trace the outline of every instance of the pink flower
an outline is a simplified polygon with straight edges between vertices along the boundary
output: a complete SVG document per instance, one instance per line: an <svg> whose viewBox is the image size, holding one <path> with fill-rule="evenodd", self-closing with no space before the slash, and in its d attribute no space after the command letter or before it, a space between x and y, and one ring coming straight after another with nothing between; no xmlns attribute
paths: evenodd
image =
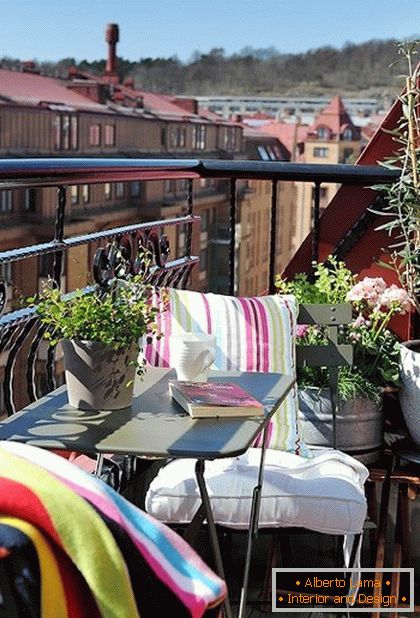
<svg viewBox="0 0 420 618"><path fill-rule="evenodd" d="M358 328L369 325L367 320L364 318L362 314L359 314L356 319L352 322L351 326L354 328Z"/></svg>
<svg viewBox="0 0 420 618"><path fill-rule="evenodd" d="M394 284L384 290L380 297L379 301L378 301L380 305L388 308L389 309L393 309L397 312L404 314L411 311L413 308L413 304L407 292L403 289Z"/></svg>
<svg viewBox="0 0 420 618"><path fill-rule="evenodd" d="M347 295L346 300L353 302L360 302L364 301L369 307L374 307L378 305L379 298L386 288L386 282L381 278L374 278L366 277L354 286Z"/></svg>
<svg viewBox="0 0 420 618"><path fill-rule="evenodd" d="M309 326L304 324L298 324L296 328L296 334L297 338L302 338L306 336L308 334L309 330Z"/></svg>

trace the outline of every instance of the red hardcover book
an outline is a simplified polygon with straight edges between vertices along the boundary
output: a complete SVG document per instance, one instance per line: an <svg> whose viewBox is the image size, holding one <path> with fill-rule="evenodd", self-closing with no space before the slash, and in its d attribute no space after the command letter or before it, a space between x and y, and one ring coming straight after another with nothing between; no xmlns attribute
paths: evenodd
<svg viewBox="0 0 420 618"><path fill-rule="evenodd" d="M193 418L210 417L262 416L264 413L264 406L236 383L222 382L190 382L172 381L168 383L171 395Z"/></svg>

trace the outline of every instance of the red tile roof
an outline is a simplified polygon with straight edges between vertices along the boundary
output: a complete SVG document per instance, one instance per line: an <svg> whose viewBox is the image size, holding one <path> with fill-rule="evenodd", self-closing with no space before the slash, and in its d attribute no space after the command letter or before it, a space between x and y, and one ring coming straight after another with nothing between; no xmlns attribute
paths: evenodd
<svg viewBox="0 0 420 618"><path fill-rule="evenodd" d="M128 86L123 84L114 84L113 86L115 91L120 92L127 98L137 99L141 98L145 110L155 115L169 119L180 120L187 119L191 120L198 117L179 105L173 102L173 96L153 93L139 89L134 87L134 82ZM88 79L103 84L109 83L108 78L99 76L73 68L70 75L74 78Z"/></svg>
<svg viewBox="0 0 420 618"><path fill-rule="evenodd" d="M77 93L66 88L66 82L32 73L26 73L0 69L0 96L14 103L25 105L38 106L44 104L54 104L63 105L77 109L82 109L92 111L104 111L106 108Z"/></svg>
<svg viewBox="0 0 420 618"><path fill-rule="evenodd" d="M354 126L350 116L347 111L340 96L336 95L330 102L316 117L314 122L310 129L311 133L316 132L317 128L322 127L327 127L336 136L340 135L344 130L345 128Z"/></svg>
<svg viewBox="0 0 420 618"><path fill-rule="evenodd" d="M304 142L307 136L309 129L308 125L297 125L293 123L287 123L279 121L276 121L260 126L259 130L270 135L278 138L291 154L293 149L294 144Z"/></svg>

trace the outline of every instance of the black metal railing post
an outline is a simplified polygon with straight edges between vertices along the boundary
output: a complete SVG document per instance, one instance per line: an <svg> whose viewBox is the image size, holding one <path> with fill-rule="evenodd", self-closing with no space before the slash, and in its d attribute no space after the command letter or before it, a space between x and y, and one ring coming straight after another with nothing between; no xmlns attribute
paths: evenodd
<svg viewBox="0 0 420 618"><path fill-rule="evenodd" d="M277 193L278 181L274 179L271 183L271 212L270 235L269 260L269 293L273 294L275 291L276 257L277 219Z"/></svg>
<svg viewBox="0 0 420 618"><path fill-rule="evenodd" d="M236 191L236 178L230 178L230 198L229 221L229 294L234 296L235 290L235 269L236 267L235 250L236 217L237 196Z"/></svg>
<svg viewBox="0 0 420 618"><path fill-rule="evenodd" d="M312 265L319 261L319 253L320 231L320 183L315 181L314 186L313 200L312 219L312 250L311 255Z"/></svg>
<svg viewBox="0 0 420 618"><path fill-rule="evenodd" d="M193 214L194 197L193 190L193 180L189 178L188 182L187 195L187 213L190 218ZM187 224L186 229L185 254L187 257L191 257L192 251L192 236L193 222Z"/></svg>
<svg viewBox="0 0 420 618"><path fill-rule="evenodd" d="M64 236L64 224L66 201L66 188L62 186L58 186L58 195L56 211L55 228L54 242L58 244L62 243ZM61 284L61 278L63 266L63 250L54 252L53 279L53 286L59 289Z"/></svg>

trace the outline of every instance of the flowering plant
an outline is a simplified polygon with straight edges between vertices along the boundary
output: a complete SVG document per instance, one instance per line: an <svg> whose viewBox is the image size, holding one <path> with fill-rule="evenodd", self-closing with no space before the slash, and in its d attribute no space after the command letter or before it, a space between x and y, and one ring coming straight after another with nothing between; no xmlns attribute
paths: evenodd
<svg viewBox="0 0 420 618"><path fill-rule="evenodd" d="M144 336L155 334L157 330L157 313L165 309L163 290L159 309L153 301L153 288L144 282L142 275L136 275L127 280L115 278L110 281L106 288L96 285L89 289L79 289L62 296L59 289L46 285L40 295L27 299L28 303L35 308L41 322L46 328L44 336L54 347L62 339L74 339L100 342L117 350L127 348ZM141 375L144 369L142 361L136 361L137 374Z"/></svg>
<svg viewBox="0 0 420 618"><path fill-rule="evenodd" d="M297 275L293 281L287 282L278 277L276 285L280 292L295 294L300 303L341 303L348 302L352 303L354 319L350 325L339 328L339 344L352 343L354 353L354 363L352 368L345 367L339 369L338 395L342 401L364 396L379 402L379 388L399 385L399 343L388 327L390 319L397 314L403 314L412 309L412 303L407 292L395 285L387 286L383 279L365 277L361 282L343 263L330 256L327 261L316 265L312 282L305 273ZM318 386L322 388L328 386L328 372L323 368L304 367L298 371L298 381L301 386ZM297 326L297 343L307 345L319 345L327 342L327 335L324 328L316 326L301 325Z"/></svg>

